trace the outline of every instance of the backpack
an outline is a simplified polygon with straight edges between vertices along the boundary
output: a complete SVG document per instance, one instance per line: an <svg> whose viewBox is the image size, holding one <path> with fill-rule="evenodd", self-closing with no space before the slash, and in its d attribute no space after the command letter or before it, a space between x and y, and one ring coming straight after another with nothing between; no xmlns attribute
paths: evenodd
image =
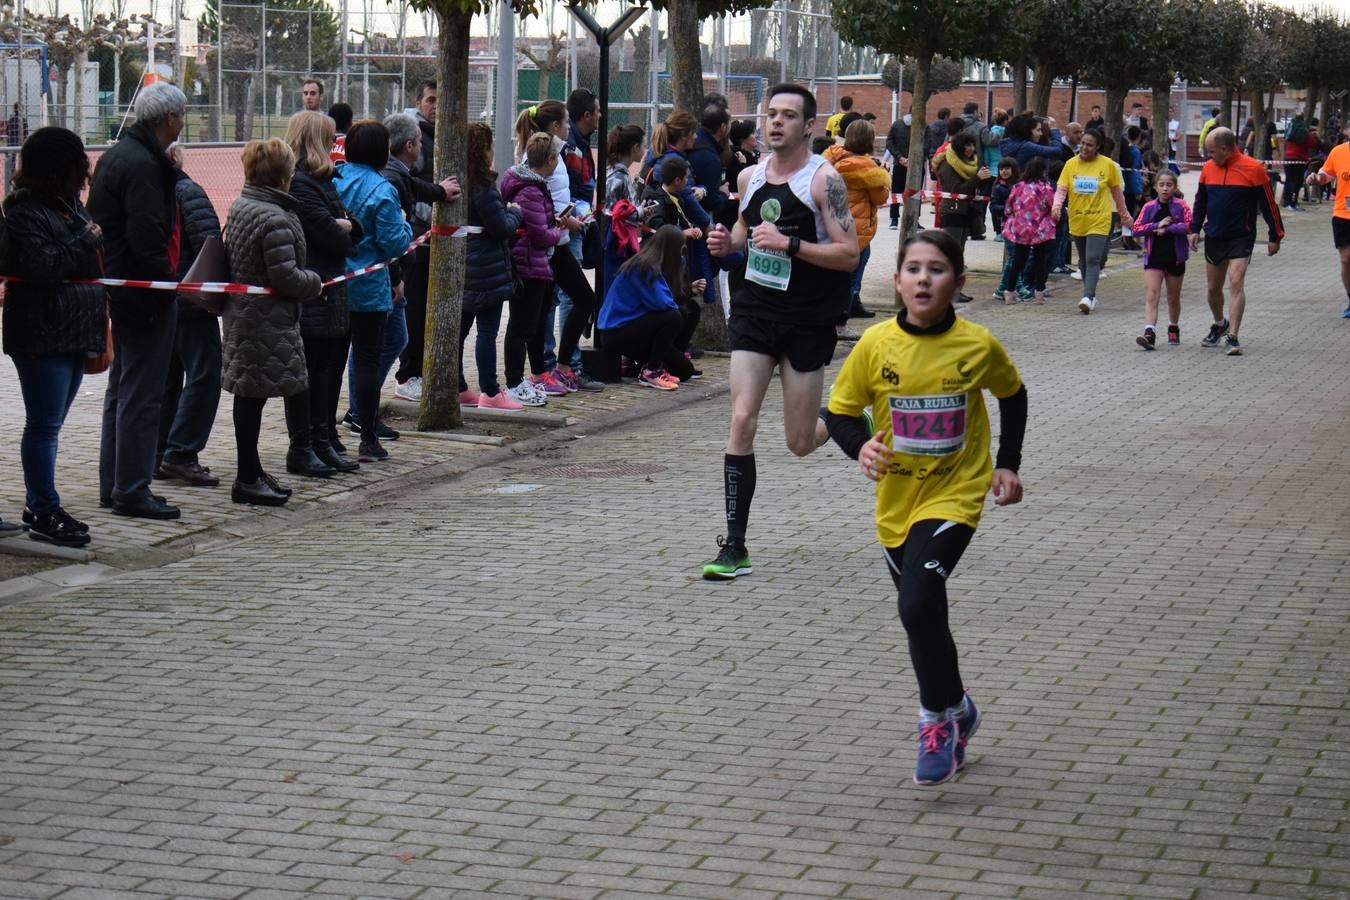
<svg viewBox="0 0 1350 900"><path fill-rule="evenodd" d="M1295 120L1290 125L1286 137L1287 140L1298 144L1306 141L1308 134L1308 129L1306 124L1300 120Z"/></svg>

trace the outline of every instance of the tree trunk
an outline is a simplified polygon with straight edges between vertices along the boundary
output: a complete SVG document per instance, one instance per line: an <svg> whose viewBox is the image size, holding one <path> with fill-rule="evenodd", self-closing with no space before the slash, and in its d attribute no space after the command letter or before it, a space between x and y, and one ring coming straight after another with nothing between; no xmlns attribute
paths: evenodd
<svg viewBox="0 0 1350 900"><path fill-rule="evenodd" d="M1253 120L1252 155L1256 158L1265 160L1270 158L1269 144L1265 137L1267 121L1267 112L1265 104L1265 90L1257 88L1252 94L1252 116Z"/></svg>
<svg viewBox="0 0 1350 900"><path fill-rule="evenodd" d="M1124 121L1124 106L1131 86L1127 84L1106 86L1103 113L1108 136L1112 138L1117 144L1121 141L1125 126Z"/></svg>
<svg viewBox="0 0 1350 900"><path fill-rule="evenodd" d="M218 142L223 140L221 80L217 77L218 71L214 53L208 59L208 64L204 67L199 67L199 71L203 74L206 82L210 103L207 114L207 131L206 140L212 142Z"/></svg>
<svg viewBox="0 0 1350 900"><path fill-rule="evenodd" d="M1012 84L1013 96L1011 113L1015 114L1028 110L1026 67L1025 62L1021 57L1014 59L1012 66Z"/></svg>
<svg viewBox="0 0 1350 900"><path fill-rule="evenodd" d="M1165 162L1168 157L1167 149L1169 140L1171 92L1171 79L1167 77L1164 81L1152 85L1151 114L1150 120L1153 131L1152 148L1156 152L1163 148L1159 155Z"/></svg>
<svg viewBox="0 0 1350 900"><path fill-rule="evenodd" d="M71 85L73 90L72 109L73 116L71 129L83 140L87 140L88 136L85 131L86 111L83 105L85 77L85 69L88 64L89 54L88 49L81 49L76 55L72 66Z"/></svg>
<svg viewBox="0 0 1350 900"><path fill-rule="evenodd" d="M906 185L906 192L922 190L925 176L924 139L927 124L926 117L929 78L933 55L931 50L922 47L915 55L914 80L911 110L912 122ZM921 197L916 193L905 199L903 206L902 234L906 239L916 233L921 209Z"/></svg>
<svg viewBox="0 0 1350 900"><path fill-rule="evenodd" d="M1315 114L1315 106L1321 90L1320 85L1316 83L1311 83L1306 86L1306 95L1303 113L1305 123L1310 123Z"/></svg>
<svg viewBox="0 0 1350 900"><path fill-rule="evenodd" d="M676 109L684 109L698 118L701 114L702 99L704 94L697 0L670 0L668 11L668 41L674 105Z"/></svg>
<svg viewBox="0 0 1350 900"><path fill-rule="evenodd" d="M1047 116L1054 80L1049 66L1044 64L1038 64L1034 71L1034 81L1032 93L1032 108L1036 116Z"/></svg>
<svg viewBox="0 0 1350 900"><path fill-rule="evenodd" d="M460 330L465 269L465 239L461 236L432 236L424 351L423 388L417 427L424 431L453 429L463 424L458 400L461 345ZM465 169L468 117L468 92L447 90L438 93L436 140L433 169L436 180ZM438 6L438 83L445 85L468 85L471 13L459 11L458 3ZM464 224L466 198L452 204L434 203L432 231L441 226Z"/></svg>

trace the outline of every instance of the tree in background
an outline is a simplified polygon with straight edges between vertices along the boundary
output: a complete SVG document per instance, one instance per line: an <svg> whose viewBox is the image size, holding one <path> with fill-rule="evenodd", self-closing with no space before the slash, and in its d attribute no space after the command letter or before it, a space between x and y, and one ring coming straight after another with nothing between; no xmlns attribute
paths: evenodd
<svg viewBox="0 0 1350 900"><path fill-rule="evenodd" d="M944 56L935 56L931 64L925 100L936 94L958 89L964 81L965 71L963 62ZM881 82L894 91L908 92L913 95L917 65L913 57L905 57L903 63L903 73L900 69L900 59L890 56L883 65L881 71Z"/></svg>
<svg viewBox="0 0 1350 900"><path fill-rule="evenodd" d="M913 57L914 63L914 83L910 156L912 160L923 160L923 139L926 123L926 107L934 58L940 54L961 58L978 44L982 35L1003 12L1002 5L992 0L964 0L960 3L930 3L923 0L833 0L832 6L835 23L843 40L873 48L884 54ZM903 213L904 235L911 235L917 229L920 207L919 197L915 195L905 200ZM916 191L922 188L925 166L912 163L908 168L906 189Z"/></svg>
<svg viewBox="0 0 1350 900"><path fill-rule="evenodd" d="M1065 34L1080 37L1092 50L1083 69L1084 80L1104 88L1103 114L1107 132L1114 140L1119 141L1124 130L1124 103L1130 90L1147 79L1152 50L1150 43L1157 32L1160 15L1156 4L1134 0L1097 0L1093 4L1084 6L1065 28Z"/></svg>
<svg viewBox="0 0 1350 900"><path fill-rule="evenodd" d="M702 76L702 51L699 34L702 20L748 11L769 6L773 0L652 0L652 7L667 12L668 52L675 107L687 110L699 117L705 91Z"/></svg>
<svg viewBox="0 0 1350 900"><path fill-rule="evenodd" d="M1242 76L1245 87L1251 94L1254 137L1253 152L1258 158L1269 159L1274 155L1266 137L1268 114L1273 111L1273 97L1276 90L1284 81L1293 48L1291 41L1296 16L1288 9L1263 2L1253 2L1248 8L1249 30L1247 41L1248 52L1243 55Z"/></svg>

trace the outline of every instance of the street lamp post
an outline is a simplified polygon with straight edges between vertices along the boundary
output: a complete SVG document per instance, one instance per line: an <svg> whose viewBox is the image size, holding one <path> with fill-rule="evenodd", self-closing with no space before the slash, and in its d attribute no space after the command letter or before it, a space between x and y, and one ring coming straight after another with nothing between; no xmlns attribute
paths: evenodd
<svg viewBox="0 0 1350 900"><path fill-rule="evenodd" d="M597 206L603 202L603 186L606 178L607 146L605 127L608 121L610 48L647 10L641 5L626 8L614 23L607 27L602 26L577 0L570 0L567 9L583 27L596 38L599 49L599 81L597 95L600 107L600 137L597 143ZM595 280L599 289L603 289L604 279L603 253L597 262ZM604 301L602 296L597 304L597 319L599 306Z"/></svg>

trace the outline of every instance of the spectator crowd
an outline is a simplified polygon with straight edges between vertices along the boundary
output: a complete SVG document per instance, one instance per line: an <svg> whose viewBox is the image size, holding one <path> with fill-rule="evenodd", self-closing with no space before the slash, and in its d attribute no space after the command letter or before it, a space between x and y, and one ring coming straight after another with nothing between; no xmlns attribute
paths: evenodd
<svg viewBox="0 0 1350 900"><path fill-rule="evenodd" d="M733 121L725 97L709 93L698 115L677 109L649 135L633 124L601 133L599 100L586 88L523 109L510 136L471 124L463 176L433 178L437 85L422 83L408 112L360 122L342 101L322 112L323 84L309 78L283 138L249 142L242 150L245 183L222 224L204 190L184 170L185 95L171 83L148 84L135 99L135 122L92 170L81 140L65 128L7 129L23 145L4 210L3 271L20 279L6 286L2 338L17 371L27 416L20 447L26 493L22 524L0 522L0 533L25 528L34 539L75 548L90 543L89 527L64 510L54 479L60 430L85 374L107 370L99 460L99 504L119 516L174 520L180 509L154 490L158 482L214 488L221 480L199 461L214 426L222 389L230 394L236 457L231 499L242 504L283 505L292 492L265 466L258 449L265 404L280 397L288 436L285 470L300 477L330 478L388 458L398 433L380 418L382 385L393 371L398 399L421 400L430 249L425 241L435 203L463 204L468 230L460 344L475 330L476 385L459 372L459 403L507 413L605 385L584 363L580 341L589 334L639 385L666 392L700 376L691 342L702 316L724 314L723 291L739 285L744 255L712 256L707 235L738 219L737 185L761 162L754 121ZM1175 120L1159 136L1136 108L1119 144L1106 137L1098 106L1084 125L994 109L986 120L973 102L958 115L943 107L921 137L923 160L911 160L912 117L906 114L889 127L879 160L874 118L843 97L816 147L843 177L860 247L848 318L874 315L861 304L861 284L882 209L896 230L909 167L916 164L944 195L936 204L937 225L960 244L992 235L1006 247L997 300L1044 302L1051 272L1082 278L1082 311L1090 313L1107 247L1115 236L1169 261L1148 289L1155 314L1163 287L1173 307L1186 253L1176 218L1189 214L1175 187ZM1297 209L1304 165L1318 166L1329 148L1299 115L1285 132L1284 206ZM194 271L201 280L226 280L269 288L268 294L194 295L74 282L99 277L185 282ZM1270 160L1280 142L1272 127L1240 138L1251 155ZM495 144L509 140L515 164L494 172ZM595 143L604 139L608 171L596 172ZM388 263L344 282L326 283L341 274ZM605 275L598 287L585 272L599 263ZM213 260L225 269L202 275Z"/></svg>

